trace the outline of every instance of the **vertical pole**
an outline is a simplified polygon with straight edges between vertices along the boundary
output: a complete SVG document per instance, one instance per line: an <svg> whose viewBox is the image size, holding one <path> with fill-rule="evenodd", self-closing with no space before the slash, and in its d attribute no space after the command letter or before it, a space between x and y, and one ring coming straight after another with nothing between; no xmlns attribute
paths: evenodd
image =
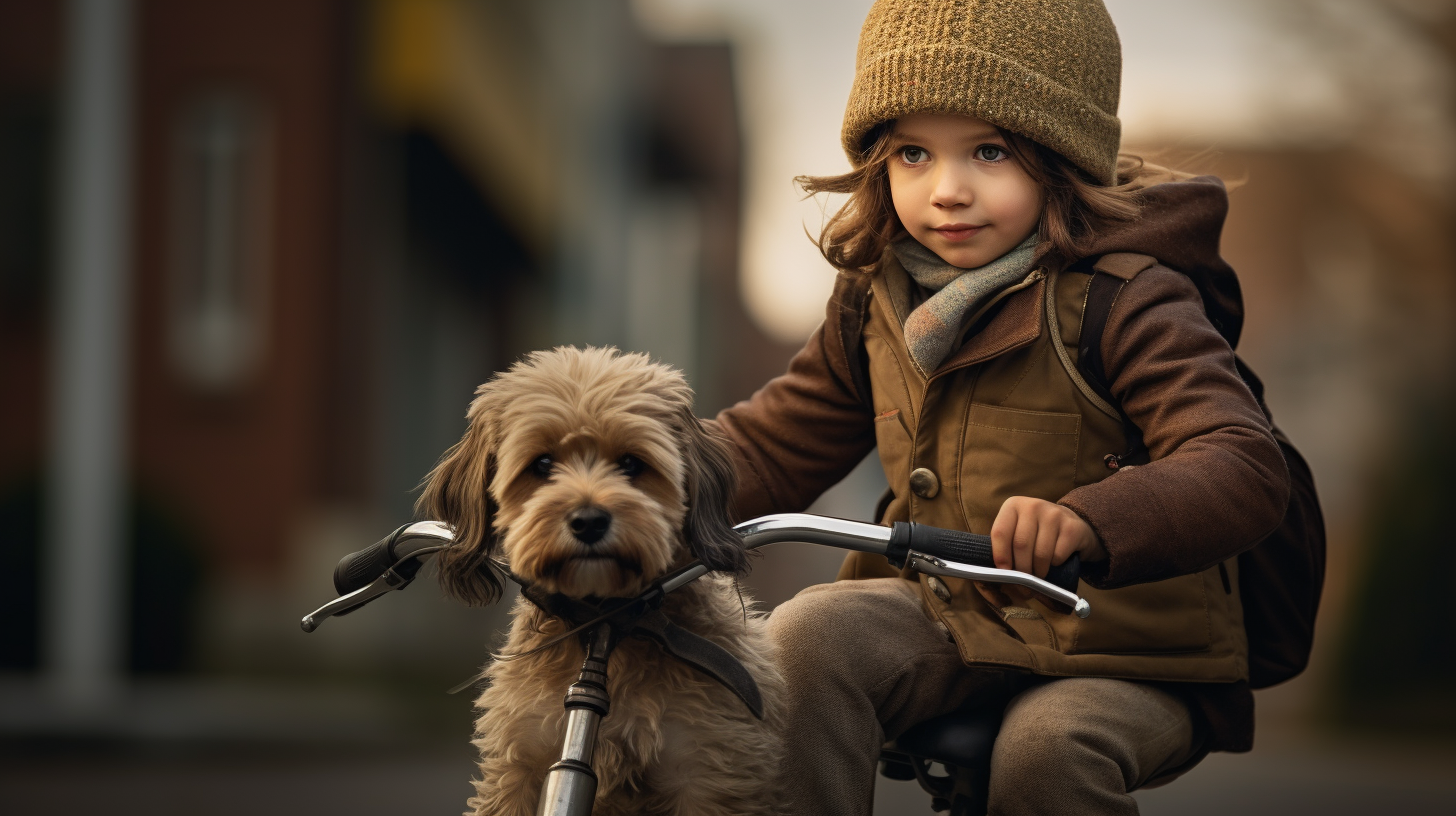
<svg viewBox="0 0 1456 816"><path fill-rule="evenodd" d="M65 84L61 105L55 285L53 291L53 359L51 364L49 470L44 519L44 661L50 687L64 707L81 712L105 706L120 690L125 624L125 462L130 185L127 172L131 151L131 9L129 0L70 0L66 44Z"/></svg>
<svg viewBox="0 0 1456 816"><path fill-rule="evenodd" d="M561 759L548 770L538 807L538 816L591 816L598 781L591 765L599 722L609 713L610 701L606 687L608 659L612 645L611 625L603 622L588 638L585 660L577 681L568 691L564 702L567 718Z"/></svg>

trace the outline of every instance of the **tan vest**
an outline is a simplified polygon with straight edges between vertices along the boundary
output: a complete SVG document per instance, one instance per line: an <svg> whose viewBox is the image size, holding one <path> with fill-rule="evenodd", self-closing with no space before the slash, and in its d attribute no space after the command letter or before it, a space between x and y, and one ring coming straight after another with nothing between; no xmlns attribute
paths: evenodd
<svg viewBox="0 0 1456 816"><path fill-rule="evenodd" d="M889 253L874 278L863 334L875 410L877 446L892 493L882 522L909 521L987 534L1004 499L1025 495L1055 502L1072 489L1116 476L1103 462L1107 453L1122 453L1127 446L1119 416L1080 378L1075 361L1090 274L1038 270L997 297L1000 307L982 329L973 317L965 343L928 379L914 366L901 330L914 284ZM1157 680L1229 682L1248 678L1246 642L1234 560L1193 575L1113 590L1096 590L1083 583L1078 591L1091 603L1092 615L1084 620L1038 595L1025 606L1012 605L995 590L979 591L973 582L896 572L880 555L852 554L841 569L841 579L899 575L919 582L926 607L951 630L966 663L1018 667L1043 675L1085 675ZM1150 257L1125 255L1104 257L1097 267L1129 279L1155 262Z"/></svg>

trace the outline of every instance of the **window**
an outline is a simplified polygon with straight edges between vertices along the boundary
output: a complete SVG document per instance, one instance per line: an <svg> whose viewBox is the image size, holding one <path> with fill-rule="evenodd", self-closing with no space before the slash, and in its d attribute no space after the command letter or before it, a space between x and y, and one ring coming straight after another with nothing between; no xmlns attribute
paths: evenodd
<svg viewBox="0 0 1456 816"><path fill-rule="evenodd" d="M172 362L185 381L201 390L223 392L238 389L255 373L265 350L269 269L268 225L271 166L267 120L254 100L233 92L213 92L197 96L181 108L174 130L169 283L169 348Z"/></svg>

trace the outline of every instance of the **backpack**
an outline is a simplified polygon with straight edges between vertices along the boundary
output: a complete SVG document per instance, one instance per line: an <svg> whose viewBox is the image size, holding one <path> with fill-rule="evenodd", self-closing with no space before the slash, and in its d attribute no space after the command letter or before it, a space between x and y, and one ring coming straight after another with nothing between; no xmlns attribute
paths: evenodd
<svg viewBox="0 0 1456 816"><path fill-rule="evenodd" d="M1267 537L1237 557L1242 604L1249 649L1250 686L1255 689L1270 687L1298 675L1307 666L1312 645L1314 625L1324 579L1326 552L1324 522L1309 465L1279 428L1272 431L1288 466L1291 485L1289 504L1281 524ZM1077 366L1088 383L1121 414L1130 449L1109 466L1120 465L1122 460L1147 456L1141 433L1111 395L1101 357L1101 339L1114 303L1126 280L1091 268L1092 258L1075 267L1092 273L1084 309ZM1199 289L1209 321L1236 348L1242 322L1242 303L1238 283L1230 268L1218 270L1203 269L1186 273ZM1236 369L1268 419L1274 425L1264 397L1264 385L1243 360L1235 356Z"/></svg>

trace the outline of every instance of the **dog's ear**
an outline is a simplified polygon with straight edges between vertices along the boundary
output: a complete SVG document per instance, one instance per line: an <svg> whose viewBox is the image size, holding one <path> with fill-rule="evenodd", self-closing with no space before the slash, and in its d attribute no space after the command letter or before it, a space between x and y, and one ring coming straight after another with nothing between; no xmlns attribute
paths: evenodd
<svg viewBox="0 0 1456 816"><path fill-rule="evenodd" d="M492 560L497 543L493 525L496 507L487 489L494 474L494 438L487 400L487 390L484 386L469 411L470 424L461 440L448 449L424 481L423 491L416 504L417 516L443 522L454 528L455 540L436 556L440 584L446 593L472 605L488 605L498 599L502 590L501 578Z"/></svg>
<svg viewBox="0 0 1456 816"><path fill-rule="evenodd" d="M683 534L690 552L712 570L740 574L747 571L747 556L741 537L733 530L728 509L736 487L736 478L727 441L709 432L689 408L684 408L679 416L687 474L687 511L684 521Z"/></svg>

